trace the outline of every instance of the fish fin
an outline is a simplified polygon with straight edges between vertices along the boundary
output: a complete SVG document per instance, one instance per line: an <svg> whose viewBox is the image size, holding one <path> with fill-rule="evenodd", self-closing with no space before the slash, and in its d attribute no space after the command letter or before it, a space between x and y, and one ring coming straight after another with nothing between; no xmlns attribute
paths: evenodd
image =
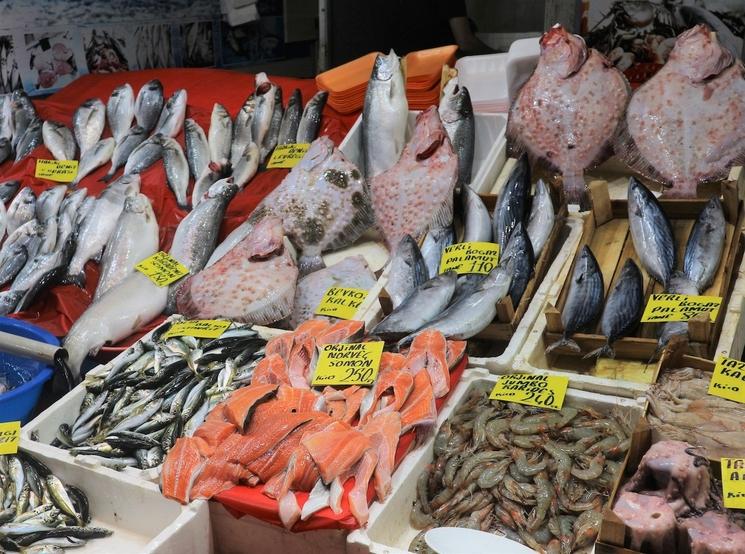
<svg viewBox="0 0 745 554"><path fill-rule="evenodd" d="M590 352L583 357L583 359L598 358L603 357L613 359L615 358L615 351L607 341L603 346Z"/></svg>
<svg viewBox="0 0 745 554"><path fill-rule="evenodd" d="M433 229L445 227L452 225L453 217L453 199L451 195L435 212L429 224L429 229Z"/></svg>
<svg viewBox="0 0 745 554"><path fill-rule="evenodd" d="M546 349L546 354L550 353L557 349L561 347L566 347L573 351L573 352L580 353L581 349L577 343L573 340L563 336L560 340L550 345Z"/></svg>
<svg viewBox="0 0 745 554"><path fill-rule="evenodd" d="M304 254L300 256L298 263L299 277L315 272L326 267L320 254L312 256L304 255Z"/></svg>
<svg viewBox="0 0 745 554"><path fill-rule="evenodd" d="M587 211L591 209L589 198L587 193L587 189L583 175L563 175L562 178L564 193L565 194L567 203L579 204L580 208L580 211Z"/></svg>

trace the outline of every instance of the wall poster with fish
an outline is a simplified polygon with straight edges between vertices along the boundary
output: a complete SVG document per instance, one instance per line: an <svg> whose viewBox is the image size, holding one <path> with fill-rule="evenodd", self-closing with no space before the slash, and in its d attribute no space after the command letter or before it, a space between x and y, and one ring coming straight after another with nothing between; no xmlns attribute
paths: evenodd
<svg viewBox="0 0 745 554"><path fill-rule="evenodd" d="M134 31L135 43L135 67L132 69L149 69L170 67L176 65L176 61L174 53L171 29L171 25L167 24L157 24L153 25L147 24L137 26Z"/></svg>
<svg viewBox="0 0 745 554"><path fill-rule="evenodd" d="M25 59L22 63L22 78L25 89L29 92L43 93L58 89L70 83L85 71L85 59L79 34L75 30L67 30L25 33Z"/></svg>
<svg viewBox="0 0 745 554"><path fill-rule="evenodd" d="M180 46L182 50L182 65L185 67L207 67L216 65L215 48L215 36L214 29L219 29L219 25L214 25L212 21L196 21L183 24L179 26L180 36Z"/></svg>
<svg viewBox="0 0 745 554"><path fill-rule="evenodd" d="M0 35L0 93L6 93L23 88L19 67L18 57L15 45L17 44L13 35Z"/></svg>
<svg viewBox="0 0 745 554"><path fill-rule="evenodd" d="M745 4L740 0L586 0L582 28L583 34L587 37L588 45L605 54L620 70L624 72L632 83L641 83L653 75L665 62L675 43L675 37L685 30L701 22L717 33L718 40L736 55L741 57L743 50L743 36L745 32Z"/></svg>
<svg viewBox="0 0 745 554"><path fill-rule="evenodd" d="M128 27L122 26L83 28L82 32L87 68L90 73L110 73L130 70L134 56L133 48L134 44L134 38Z"/></svg>

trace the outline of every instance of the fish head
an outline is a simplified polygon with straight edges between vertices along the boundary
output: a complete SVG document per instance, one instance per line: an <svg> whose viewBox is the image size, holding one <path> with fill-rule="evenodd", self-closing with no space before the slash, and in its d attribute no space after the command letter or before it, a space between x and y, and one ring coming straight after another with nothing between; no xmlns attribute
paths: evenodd
<svg viewBox="0 0 745 554"><path fill-rule="evenodd" d="M371 75L371 80L382 81L389 81L397 71L400 71L400 62L398 57L392 49L391 49L388 55L378 54L375 61Z"/></svg>
<svg viewBox="0 0 745 554"><path fill-rule="evenodd" d="M561 78L569 77L578 71L587 59L588 51L583 38L567 32L559 23L543 34L540 40L540 46L541 50L539 63L541 67L548 69Z"/></svg>
<svg viewBox="0 0 745 554"><path fill-rule="evenodd" d="M473 115L473 110L469 92L466 87L459 85L457 77L449 80L443 91L443 98L439 110L439 114L443 123L454 123L459 120L471 118Z"/></svg>
<svg viewBox="0 0 745 554"><path fill-rule="evenodd" d="M238 189L237 185L233 181L232 176L220 180L211 185L206 194L208 198L214 198L221 197L227 201L233 197L237 193Z"/></svg>
<svg viewBox="0 0 745 554"><path fill-rule="evenodd" d="M452 152L452 146L445 130L443 126L436 106L430 106L428 109L422 112L417 116L415 129L411 141L414 147L417 161L425 160L433 156L441 146L446 145Z"/></svg>
<svg viewBox="0 0 745 554"><path fill-rule="evenodd" d="M152 210L151 204L149 198L145 195L141 193L136 193L126 198L124 206L124 211L128 212L141 213L151 212Z"/></svg>
<svg viewBox="0 0 745 554"><path fill-rule="evenodd" d="M141 126L140 125L136 125L131 128L130 129L128 133L129 136L140 136L147 135L147 131Z"/></svg>
<svg viewBox="0 0 745 554"><path fill-rule="evenodd" d="M162 94L163 88L162 83L158 79L154 79L149 81L143 85L143 90L147 93L155 93Z"/></svg>
<svg viewBox="0 0 745 554"><path fill-rule="evenodd" d="M679 35L669 57L669 61L674 62L680 72L687 76L689 80L695 83L701 82L720 73L725 69L733 64L735 59L730 50L722 46L716 37L705 24L699 24Z"/></svg>

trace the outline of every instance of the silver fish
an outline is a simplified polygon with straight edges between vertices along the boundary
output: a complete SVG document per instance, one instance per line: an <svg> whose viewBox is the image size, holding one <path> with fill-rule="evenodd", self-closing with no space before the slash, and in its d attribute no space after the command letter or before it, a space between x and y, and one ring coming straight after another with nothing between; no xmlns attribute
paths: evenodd
<svg viewBox="0 0 745 554"><path fill-rule="evenodd" d="M208 137L208 141L211 161L222 166L226 165L230 162L232 138L234 133L233 122L225 107L218 103L214 103L212 112Z"/></svg>
<svg viewBox="0 0 745 554"><path fill-rule="evenodd" d="M76 228L76 219L83 204L87 198L87 189L83 187L74 191L65 198L60 206L58 220L58 228L57 245L63 245L73 237L73 232Z"/></svg>
<svg viewBox="0 0 745 554"><path fill-rule="evenodd" d="M42 192L38 197L36 201L36 217L39 222L44 223L49 219L57 216L66 193L67 189L66 185L56 185Z"/></svg>
<svg viewBox="0 0 745 554"><path fill-rule="evenodd" d="M24 265L27 259L33 257L37 253L40 246L44 229L36 219L31 219L13 231L4 242L0 251L0 267L3 267L4 279L3 284L11 280ZM24 258L23 263L14 258L22 253ZM14 272L9 268L5 267L10 264L16 267ZM8 272L13 273L8 277Z"/></svg>
<svg viewBox="0 0 745 554"><path fill-rule="evenodd" d="M99 142L105 126L106 114L106 108L104 104L101 100L96 98L85 101L78 107L73 116L73 130L79 149L81 157L91 148Z"/></svg>
<svg viewBox="0 0 745 554"><path fill-rule="evenodd" d="M13 111L13 102L11 94L0 95L0 138L4 138L12 141L14 132Z"/></svg>
<svg viewBox="0 0 745 554"><path fill-rule="evenodd" d="M507 244L512 232L518 223L526 220L531 185L530 176L530 168L527 155L523 154L518 160L507 181L499 194L493 216L493 236L495 241L503 250Z"/></svg>
<svg viewBox="0 0 745 554"><path fill-rule="evenodd" d="M492 228L491 217L486 206L477 193L476 193L467 185L463 185L461 192L461 201L462 219L464 227L464 234L462 242L492 242Z"/></svg>
<svg viewBox="0 0 745 554"><path fill-rule="evenodd" d="M711 285L719 267L725 245L726 223L721 203L717 197L713 197L707 204L699 215L689 237L686 247L684 258L684 272L696 285L701 294Z"/></svg>
<svg viewBox="0 0 745 554"><path fill-rule="evenodd" d="M260 151L262 164L267 159L274 149L278 142L280 127L283 118L282 95L282 90L279 86L275 88L274 108L269 127L262 142Z"/></svg>
<svg viewBox="0 0 745 554"><path fill-rule="evenodd" d="M235 184L241 189L251 180L256 173L258 168L260 155L259 149L254 142L250 142L239 159L235 163L233 167L233 179Z"/></svg>
<svg viewBox="0 0 745 554"><path fill-rule="evenodd" d="M549 353L560 347L567 347L576 352L580 352L580 346L570 338L573 334L594 324L600 315L603 308L604 290L603 276L595 257L589 247L585 245L576 261L565 305L561 314L561 319L564 330L562 338L558 341L548 346L545 353Z"/></svg>
<svg viewBox="0 0 745 554"><path fill-rule="evenodd" d="M398 339L421 328L427 323L443 312L450 302L455 291L457 275L454 271L449 271L429 279L414 290L400 305L381 321L370 331L370 335L378 336L384 339Z"/></svg>
<svg viewBox="0 0 745 554"><path fill-rule="evenodd" d="M7 204L14 196L20 187L20 181L16 180L8 180L0 183L0 200L3 204Z"/></svg>
<svg viewBox="0 0 745 554"><path fill-rule="evenodd" d="M7 214L7 232L9 236L18 228L25 223L35 218L36 210L36 197L33 191L30 187L23 187L18 193L8 207Z"/></svg>
<svg viewBox="0 0 745 554"><path fill-rule="evenodd" d="M232 161L237 159L245 149L249 142L254 141L252 129L257 107L258 101L255 93L249 96L246 100L233 121L230 154L228 161L232 163Z"/></svg>
<svg viewBox="0 0 745 554"><path fill-rule="evenodd" d="M675 243L671 224L654 195L642 184L632 176L629 181L628 194L628 214L630 230L635 249L643 267L651 277L666 286L675 266Z"/></svg>
<svg viewBox="0 0 745 554"><path fill-rule="evenodd" d="M155 134L145 140L132 151L126 162L124 169L124 175L135 174L140 173L162 158L163 152L163 143L164 139L163 135Z"/></svg>
<svg viewBox="0 0 745 554"><path fill-rule="evenodd" d="M99 280L94 297L94 301L112 287L121 282L128 275L133 272L136 264L158 251L159 230L156 218L149 199L142 193L138 193L126 198L123 210L117 222L116 227L107 244L101 262Z"/></svg>
<svg viewBox="0 0 745 554"><path fill-rule="evenodd" d="M509 264L513 272L509 293L514 309L517 309L533 273L534 257L530 240L521 221L519 222L513 231L507 244L501 256L504 264Z"/></svg>
<svg viewBox="0 0 745 554"><path fill-rule="evenodd" d="M143 127L136 125L130 128L126 134L117 140L112 156L111 163L111 167L108 172L101 180L107 182L113 178L117 170L126 164L132 154L147 138L147 133Z"/></svg>
<svg viewBox="0 0 745 554"><path fill-rule="evenodd" d="M424 259L418 246L411 236L406 235L399 243L391 258L388 279L385 289L389 296L394 310L422 284L428 280L428 271Z"/></svg>
<svg viewBox="0 0 745 554"><path fill-rule="evenodd" d="M185 89L179 89L173 93L164 106L154 132L172 138L176 136L181 132L184 122L187 104L187 93Z"/></svg>
<svg viewBox="0 0 745 554"><path fill-rule="evenodd" d="M42 126L42 122L40 119L36 119L30 122L22 136L20 138L16 146L16 152L15 161L17 162L27 157L38 146L43 144Z"/></svg>
<svg viewBox="0 0 745 554"><path fill-rule="evenodd" d="M114 138L110 137L101 140L83 153L82 153L76 177L72 182L70 186L74 187L89 174L110 161L116 144Z"/></svg>
<svg viewBox="0 0 745 554"><path fill-rule="evenodd" d="M221 179L221 172L213 171L209 165L195 182L192 192L191 203L193 209L201 202L205 194L214 183Z"/></svg>
<svg viewBox="0 0 745 554"><path fill-rule="evenodd" d="M549 187L541 178L536 183L535 193L532 199L531 211L529 216L527 230L536 260L540 257L541 252L547 241L553 228L556 217Z"/></svg>
<svg viewBox="0 0 745 554"><path fill-rule="evenodd" d="M135 99L133 90L129 82L115 88L110 95L106 108L106 113L109 127L115 140L118 141L128 132L134 118L135 106Z"/></svg>
<svg viewBox="0 0 745 554"><path fill-rule="evenodd" d="M202 174L210 161L210 152L207 138L201 126L194 120L190 118L185 121L184 127L185 129L185 138L186 154L191 174L194 179L198 179Z"/></svg>
<svg viewBox="0 0 745 554"><path fill-rule="evenodd" d="M390 168L398 161L404 148L408 114L408 103L406 97L405 82L399 60L393 50L386 56L378 54L367 87L362 117L362 141L364 157L364 176L369 180Z"/></svg>
<svg viewBox="0 0 745 554"><path fill-rule="evenodd" d="M178 206L182 209L188 209L188 200L187 191L189 183L189 170L188 163L180 144L172 138L165 138L163 141L163 161L168 184L175 196Z"/></svg>
<svg viewBox="0 0 745 554"><path fill-rule="evenodd" d="M656 355L660 352L674 339L687 339L688 335L688 322L667 322L662 324L659 329L658 342L656 350ZM686 295L698 295L699 291L695 283L686 276L684 272L674 271L665 290L666 293Z"/></svg>
<svg viewBox="0 0 745 554"><path fill-rule="evenodd" d="M297 132L302 114L302 96L300 90L296 88L293 91L283 115L280 127L278 139L278 144L289 144L296 143Z"/></svg>
<svg viewBox="0 0 745 554"><path fill-rule="evenodd" d="M63 273L69 256L67 252L61 249L50 253L38 254L29 260L14 280L11 286L7 291L0 293L0 313L4 315L22 310L29 306L40 291L51 284L56 283Z"/></svg>
<svg viewBox="0 0 745 554"><path fill-rule="evenodd" d="M453 226L438 228L431 228L426 234L421 247L421 253L426 265L429 279L433 278L439 273L440 261L445 248L452 245L455 240Z"/></svg>
<svg viewBox="0 0 745 554"><path fill-rule="evenodd" d="M443 90L443 94L438 109L441 120L451 141L454 150L458 157L458 186L463 186L470 183L472 170L475 146L475 126L474 115L469 92L467 88L459 85L457 76L449 80Z"/></svg>
<svg viewBox="0 0 745 554"><path fill-rule="evenodd" d="M13 157L13 149L11 140L5 137L0 137L0 164Z"/></svg>
<svg viewBox="0 0 745 554"><path fill-rule="evenodd" d="M643 280L639 268L633 260L629 259L625 263L617 281L608 296L601 319L601 333L606 336L606 344L583 357L587 358L604 356L610 358L615 358L615 353L612 344L617 340L631 333L639 323L644 309L643 300L644 302Z"/></svg>
<svg viewBox="0 0 745 554"><path fill-rule="evenodd" d="M274 112L274 106L276 97L275 92L278 87L269 80L265 73L261 72L256 74L255 81L256 86L255 90L256 106L255 111L251 120L251 141L255 142L259 146L263 144L264 139L269 130ZM231 162L234 164L238 157L231 156Z"/></svg>
<svg viewBox="0 0 745 554"><path fill-rule="evenodd" d="M296 138L298 143L309 143L316 139L319 133L322 119L322 113L328 97L328 92L324 91L319 91L309 100L304 109L298 126Z"/></svg>
<svg viewBox="0 0 745 554"><path fill-rule="evenodd" d="M164 104L163 87L159 80L155 79L145 83L139 91L135 103L135 117L138 125L145 129L148 133L153 130L158 122Z"/></svg>
<svg viewBox="0 0 745 554"><path fill-rule="evenodd" d="M13 140L13 148L18 150L18 143L31 122L39 119L38 115L28 95L22 90L16 90L11 95L11 103L12 117L14 129Z"/></svg>
<svg viewBox="0 0 745 554"><path fill-rule="evenodd" d="M44 145L57 160L74 160L77 152L77 147L75 139L71 130L63 124L48 120L42 124L42 135Z"/></svg>

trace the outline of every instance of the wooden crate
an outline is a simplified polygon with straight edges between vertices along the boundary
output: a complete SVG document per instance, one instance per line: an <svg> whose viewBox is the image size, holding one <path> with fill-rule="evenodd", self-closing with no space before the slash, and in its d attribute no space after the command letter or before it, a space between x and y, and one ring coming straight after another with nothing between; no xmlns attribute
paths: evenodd
<svg viewBox="0 0 745 554"><path fill-rule="evenodd" d="M609 200L607 181L593 181L588 187L593 211L585 219L584 234L577 252L585 245L589 245L597 259L603 274L606 299L627 258L633 259L642 271L646 301L652 293L663 293L663 287L651 279L644 270L635 251L629 230L627 200ZM727 302L737 276L737 272L745 244L741 231L743 222L742 205L738 197L738 182L729 180L720 183L720 193L727 223L724 254L712 286L701 294L724 297L717 322L711 324L704 313L689 322L688 354L709 358L713 357L727 307ZM706 198L676 200L659 200L671 223L676 241L678 267L681 266L687 240L696 218L707 202ZM618 358L648 362L654 357L657 346L657 332L659 324L641 324L633 336L622 338L613 344ZM594 360L581 360L582 355L603 345L606 338L600 333L599 322L593 333L575 333L572 338L581 346L581 356L563 347L548 356L551 363L564 356L572 358L569 364L580 370L592 367ZM556 303L545 306L546 327L543 338L547 346L559 339L562 333L561 312L565 305L574 265L573 264Z"/></svg>

